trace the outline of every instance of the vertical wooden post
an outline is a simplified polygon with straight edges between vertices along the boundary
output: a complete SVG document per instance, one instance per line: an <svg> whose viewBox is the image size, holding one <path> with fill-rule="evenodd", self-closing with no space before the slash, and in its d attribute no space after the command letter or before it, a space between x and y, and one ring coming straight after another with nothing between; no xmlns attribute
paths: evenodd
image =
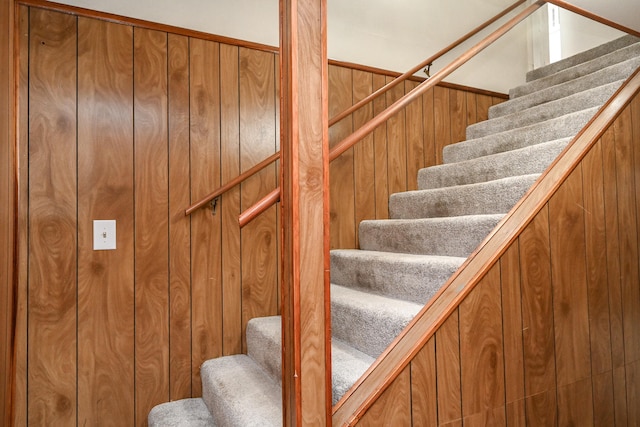
<svg viewBox="0 0 640 427"><path fill-rule="evenodd" d="M14 0L0 0L0 203L2 207L0 211L0 265L0 332L1 336L0 355L0 425L11 425L12 390L12 374L13 342L15 318L14 295L15 216L16 202L15 135L14 62L13 58L14 24Z"/></svg>
<svg viewBox="0 0 640 427"><path fill-rule="evenodd" d="M326 0L280 0L281 135L282 171L282 223L282 306L283 340L283 410L285 426L331 425L331 408L329 319L328 198L328 158L327 60L326 49Z"/></svg>

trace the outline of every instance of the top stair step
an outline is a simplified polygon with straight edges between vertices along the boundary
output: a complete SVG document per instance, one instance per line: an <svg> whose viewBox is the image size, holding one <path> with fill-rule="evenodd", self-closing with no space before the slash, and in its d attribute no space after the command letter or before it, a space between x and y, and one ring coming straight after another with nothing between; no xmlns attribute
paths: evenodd
<svg viewBox="0 0 640 427"><path fill-rule="evenodd" d="M634 36L626 35L610 42L596 47L583 52L553 63L543 67L538 68L527 73L525 81L530 82L554 74L560 71L600 57L612 52L626 47L633 44L640 42L640 39Z"/></svg>
<svg viewBox="0 0 640 427"><path fill-rule="evenodd" d="M631 45L583 63L562 70L554 74L540 78L512 89L509 92L510 98L515 98L533 93L537 91L579 78L593 73L617 63L625 61L634 57L640 56L640 42Z"/></svg>

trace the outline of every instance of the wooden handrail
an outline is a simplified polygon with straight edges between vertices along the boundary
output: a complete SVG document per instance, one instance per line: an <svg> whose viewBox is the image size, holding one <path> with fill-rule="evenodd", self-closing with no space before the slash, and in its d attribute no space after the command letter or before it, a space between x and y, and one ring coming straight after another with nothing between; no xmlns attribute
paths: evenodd
<svg viewBox="0 0 640 427"><path fill-rule="evenodd" d="M411 103L417 98L427 91L498 39L519 23L545 4L546 0L538 0L511 19L462 55L416 87L361 127L334 146L329 153L330 161L334 160L356 143L371 133L378 127ZM274 198L275 190L246 211L240 215L240 224L246 224L270 207L269 201L276 202L279 198ZM277 193L279 197L279 188Z"/></svg>
<svg viewBox="0 0 640 427"><path fill-rule="evenodd" d="M390 82L335 116L329 120L329 126L333 125L376 98L406 80L425 67L431 64L437 59L471 38L515 9L527 0L519 0L503 11L463 36L457 40L428 58L410 70L399 76Z"/></svg>
<svg viewBox="0 0 640 427"><path fill-rule="evenodd" d="M410 70L396 78L336 116L329 120L329 126L333 125L374 99L401 83L412 76L418 71L458 46L512 11L522 4L527 0L519 0L498 14L425 60ZM185 210L185 215L189 215L209 202L267 166L280 157L279 151L236 178L206 196ZM268 194L265 198L273 199L273 194ZM244 213L240 218L240 223L243 224ZM279 200L279 196L274 201L274 203ZM259 203L263 203L262 199Z"/></svg>
<svg viewBox="0 0 640 427"><path fill-rule="evenodd" d="M242 213L239 217L239 225L241 229L250 222L256 217L266 210L271 206L279 201L281 192L280 187L277 187L272 191L249 208Z"/></svg>
<svg viewBox="0 0 640 427"><path fill-rule="evenodd" d="M275 161L280 159L280 153L279 151L254 166L216 190L210 193L197 202L192 205L185 210L185 216L189 215L196 210L207 204L209 202L242 182L249 177L260 171L262 169Z"/></svg>

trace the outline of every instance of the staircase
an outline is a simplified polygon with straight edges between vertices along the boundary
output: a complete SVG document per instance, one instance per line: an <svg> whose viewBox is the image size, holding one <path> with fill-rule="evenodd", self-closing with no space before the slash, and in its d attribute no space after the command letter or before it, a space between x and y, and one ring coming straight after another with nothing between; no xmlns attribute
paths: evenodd
<svg viewBox="0 0 640 427"><path fill-rule="evenodd" d="M467 127L467 140L444 148L444 164L421 170L418 175L418 190L394 194L389 199L390 220L364 220L359 227L360 249L331 251L331 282L333 402L335 404L448 279L558 155L578 131L584 127L602 105L640 65L640 40L630 35L527 74L527 83L510 91L510 100L490 108L489 120ZM281 425L280 317L251 319L247 327L247 355L228 356L206 361L201 368L204 397L159 404L149 414L149 426L258 426Z"/></svg>

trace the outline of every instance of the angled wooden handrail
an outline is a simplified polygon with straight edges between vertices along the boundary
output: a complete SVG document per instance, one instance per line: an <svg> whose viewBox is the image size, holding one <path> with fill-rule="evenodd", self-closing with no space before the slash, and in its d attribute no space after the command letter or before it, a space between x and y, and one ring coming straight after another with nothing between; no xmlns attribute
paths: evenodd
<svg viewBox="0 0 640 427"><path fill-rule="evenodd" d="M545 4L546 0L538 0L515 16L463 54L429 78L421 83L379 114L334 146L328 154L331 162L359 141L371 133L378 127L411 103L461 66L475 56ZM279 198L274 198L275 193L279 194L279 189L276 189L266 197L262 199L248 210L242 213L238 219L241 227L259 215L270 206L267 202L267 198L276 202Z"/></svg>
<svg viewBox="0 0 640 427"><path fill-rule="evenodd" d="M209 202L242 182L262 169L275 161L280 159L280 152L278 151L269 157L254 166L216 190L210 193L197 202L192 205L185 210L185 216L189 215L196 210L207 204Z"/></svg>
<svg viewBox="0 0 640 427"><path fill-rule="evenodd" d="M526 0L519 0L501 12L433 55L403 74L395 78L395 79L329 120L329 126L333 125L376 98L406 80L425 67L477 34L503 17L508 14L519 6L526 2ZM185 210L185 215L189 215L194 211L204 206L209 202L235 186L281 157L278 152L261 162L244 173L201 199ZM262 206L267 198L275 203L279 200L279 191L278 197L274 199L274 194L271 193L258 203ZM249 209L251 212L256 211L257 205ZM243 220L245 213L240 220L241 228L243 225ZM270 206L263 206L265 209Z"/></svg>
<svg viewBox="0 0 640 427"><path fill-rule="evenodd" d="M527 0L519 0L495 16L463 36L457 40L428 58L410 70L396 78L361 100L329 120L329 126L333 125L376 98L406 80L425 67L431 64L436 60L471 38L515 9Z"/></svg>

